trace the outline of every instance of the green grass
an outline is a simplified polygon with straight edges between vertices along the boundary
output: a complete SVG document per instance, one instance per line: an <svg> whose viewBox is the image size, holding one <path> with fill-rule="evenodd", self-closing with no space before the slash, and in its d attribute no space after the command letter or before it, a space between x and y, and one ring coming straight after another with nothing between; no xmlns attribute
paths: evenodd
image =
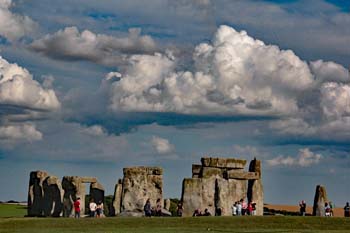
<svg viewBox="0 0 350 233"><path fill-rule="evenodd" d="M23 206L15 204L0 204L0 218L9 217L24 217L27 213L27 211L26 206Z"/></svg>
<svg viewBox="0 0 350 233"><path fill-rule="evenodd" d="M258 217L253 217L246 216L242 217L224 217L170 218L115 218L93 219L86 218L78 219L56 218L0 218L0 232L12 232L59 233L77 232L92 233L110 233L114 232L127 233L187 233L191 232L195 233L208 232L247 232L251 233L258 232L281 232L285 233L294 232L303 232L307 233L312 232L320 232L324 233L328 232L341 233L350 232L350 219L340 218L297 217L276 217L272 216Z"/></svg>

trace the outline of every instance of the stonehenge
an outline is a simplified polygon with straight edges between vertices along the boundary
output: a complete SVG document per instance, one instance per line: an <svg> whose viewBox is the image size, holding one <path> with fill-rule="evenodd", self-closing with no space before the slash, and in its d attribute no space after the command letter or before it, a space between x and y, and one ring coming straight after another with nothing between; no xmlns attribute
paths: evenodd
<svg viewBox="0 0 350 233"><path fill-rule="evenodd" d="M63 208L63 192L61 183L56 176L50 176L46 171L32 171L30 174L28 196L28 216L46 216L59 217Z"/></svg>
<svg viewBox="0 0 350 233"><path fill-rule="evenodd" d="M194 209L208 209L213 215L218 208L222 210L222 215L227 216L232 214L231 208L234 202L245 199L256 202L256 215L263 215L263 187L261 177L261 161L255 159L250 162L248 171L244 171L247 161L233 158L209 158L202 158L200 166L196 164L192 165L192 177L183 179L181 200L184 208L183 216L192 216ZM30 174L28 196L28 216L71 217L74 215L74 202L78 197L82 203L80 207L82 215L86 214L85 208L86 188L86 184L90 185L89 190L90 198L93 198L96 203L104 200L105 190L95 177L65 176L62 178L62 182L55 176L53 176L44 171L32 171ZM162 215L170 216L170 199L163 200L163 169L159 167L148 167L140 166L138 167L128 167L123 169L123 178L118 180L115 186L113 199L110 207L110 215L119 216L144 216L143 206L149 198L152 207L155 207L157 200L160 200L162 211Z"/></svg>
<svg viewBox="0 0 350 233"><path fill-rule="evenodd" d="M143 216L143 208L146 201L149 198L151 202L151 206L155 206L157 199L160 199L163 204L163 172L162 168L156 167L140 167L134 167L124 168L123 171L124 176L123 179L118 181L115 188L115 192L113 201L114 213L115 215L130 216Z"/></svg>
<svg viewBox="0 0 350 233"><path fill-rule="evenodd" d="M81 203L85 203L86 188L84 183L90 183L90 195L96 202L104 200L104 187L98 182L96 178L92 177L67 176L63 177L62 182L55 176L50 175L44 171L33 171L30 173L28 197L28 216L45 216L58 217L60 216L69 217L74 214L73 203L78 197L81 199ZM81 204L81 213L85 213L85 205Z"/></svg>
<svg viewBox="0 0 350 233"><path fill-rule="evenodd" d="M329 202L328 199L326 189L325 187L321 185L317 185L316 188L315 194L313 207L313 211L312 215L315 216L325 216L325 203L328 202Z"/></svg>
<svg viewBox="0 0 350 233"><path fill-rule="evenodd" d="M183 181L182 196L183 208L184 206L183 216L192 216L193 211L197 209L203 210L208 209L213 215L217 209L221 209L221 215L228 216L232 215L231 206L237 201L247 198L248 202L253 201L256 203L256 215L263 215L263 189L261 177L261 161L255 159L250 162L249 169L248 171L243 171L247 161L245 160L230 158L201 158L201 165L196 164L192 165L192 178L185 178Z"/></svg>
<svg viewBox="0 0 350 233"><path fill-rule="evenodd" d="M103 186L99 183L96 178L92 177L67 176L66 176L64 176L62 182L62 187L64 191L64 195L63 202L64 203L63 214L64 217L68 217L74 215L74 211L73 204L75 200L79 197L81 199L81 203L85 203L86 189L85 183L90 183L90 197L93 198L96 203L104 200L104 190ZM81 205L81 213L85 213L85 205Z"/></svg>

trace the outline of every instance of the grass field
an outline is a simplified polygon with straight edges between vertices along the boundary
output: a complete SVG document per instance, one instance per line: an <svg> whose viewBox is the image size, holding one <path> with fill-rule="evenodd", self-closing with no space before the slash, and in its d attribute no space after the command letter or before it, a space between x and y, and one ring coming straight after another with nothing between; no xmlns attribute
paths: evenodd
<svg viewBox="0 0 350 233"><path fill-rule="evenodd" d="M255 217L243 216L245 217L223 217L169 218L115 218L93 219L86 218L82 219L48 218L0 218L0 232L4 232L55 233L81 232L88 233L110 233L114 232L127 233L181 233L222 232L281 232L285 233L294 232L320 232L324 233L328 232L341 233L350 232L350 219L340 218L297 217L277 217L273 216Z"/></svg>
<svg viewBox="0 0 350 233"><path fill-rule="evenodd" d="M27 213L27 211L26 206L15 204L0 204L0 218L9 217L22 217L26 215Z"/></svg>

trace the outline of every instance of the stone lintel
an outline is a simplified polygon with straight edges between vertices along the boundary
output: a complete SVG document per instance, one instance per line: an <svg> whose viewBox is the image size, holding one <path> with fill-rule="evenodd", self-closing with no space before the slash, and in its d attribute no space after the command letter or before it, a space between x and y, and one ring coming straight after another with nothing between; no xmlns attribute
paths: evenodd
<svg viewBox="0 0 350 233"><path fill-rule="evenodd" d="M104 188L101 183L97 182L91 183L91 186L89 186L93 189L97 189L105 191L104 190Z"/></svg>
<svg viewBox="0 0 350 233"><path fill-rule="evenodd" d="M81 177L81 182L84 183L94 183L98 182L97 179L98 178L92 177Z"/></svg>
<svg viewBox="0 0 350 233"><path fill-rule="evenodd" d="M233 179L250 180L256 180L260 179L260 174L257 172L241 172L234 170L231 170L227 171L227 178L229 179Z"/></svg>
<svg viewBox="0 0 350 233"><path fill-rule="evenodd" d="M208 157L204 157L200 159L203 167L210 167L225 168L244 169L244 168L246 164L246 160L231 158L220 158Z"/></svg>
<svg viewBox="0 0 350 233"><path fill-rule="evenodd" d="M123 171L124 177L133 177L133 176L142 174L147 175L162 175L163 173L163 172L162 168L158 167L148 167L140 166L138 167L133 167L123 168Z"/></svg>
<svg viewBox="0 0 350 233"><path fill-rule="evenodd" d="M199 175L201 173L202 165L194 164L192 164L192 175Z"/></svg>
<svg viewBox="0 0 350 233"><path fill-rule="evenodd" d="M201 177L203 178L218 177L222 177L220 178L224 177L225 169L218 168L214 167L203 167L202 169L202 173Z"/></svg>

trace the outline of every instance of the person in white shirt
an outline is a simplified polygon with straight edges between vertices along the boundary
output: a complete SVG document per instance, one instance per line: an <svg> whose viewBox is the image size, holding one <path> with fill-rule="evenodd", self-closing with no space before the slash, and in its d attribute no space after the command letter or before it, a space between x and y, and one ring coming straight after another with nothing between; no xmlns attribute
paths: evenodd
<svg viewBox="0 0 350 233"><path fill-rule="evenodd" d="M232 206L232 215L235 216L237 215L237 202L235 202Z"/></svg>
<svg viewBox="0 0 350 233"><path fill-rule="evenodd" d="M90 212L90 217L95 217L96 215L97 204L94 202L94 199L91 199L90 202L89 206Z"/></svg>

